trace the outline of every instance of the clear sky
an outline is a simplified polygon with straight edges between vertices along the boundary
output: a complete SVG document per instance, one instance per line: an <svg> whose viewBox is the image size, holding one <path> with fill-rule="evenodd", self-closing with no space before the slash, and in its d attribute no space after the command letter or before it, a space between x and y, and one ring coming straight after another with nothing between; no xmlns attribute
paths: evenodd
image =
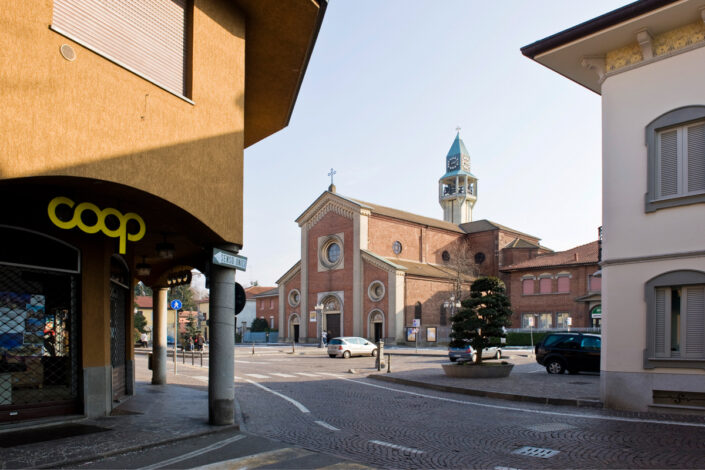
<svg viewBox="0 0 705 470"><path fill-rule="evenodd" d="M437 199L438 179L445 173L445 158L458 128L471 157L471 170L478 178L478 199L473 212L473 220L487 219L542 238L542 244L557 251L596 240L601 218L601 135L600 96L524 57L518 49L523 46L627 4L623 1L510 0L331 0L288 127L245 150L244 217L244 247L241 254L248 257L247 272L238 272L237 281L247 287L252 280L270 286L300 258L300 230L294 220L330 185L329 168L336 169L335 182L338 194L438 219L444 217Z"/></svg>

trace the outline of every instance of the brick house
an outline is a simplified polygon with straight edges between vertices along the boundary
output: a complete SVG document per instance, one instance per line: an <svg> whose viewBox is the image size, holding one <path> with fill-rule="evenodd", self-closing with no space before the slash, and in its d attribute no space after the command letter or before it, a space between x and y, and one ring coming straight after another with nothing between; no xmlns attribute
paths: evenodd
<svg viewBox="0 0 705 470"><path fill-rule="evenodd" d="M255 300L256 304L255 318L262 318L266 320L270 329L277 329L279 324L278 318L279 304L279 289L276 287L269 287L262 292L253 296Z"/></svg>
<svg viewBox="0 0 705 470"><path fill-rule="evenodd" d="M500 268L507 263L517 263L552 251L540 245L539 238L487 220L471 221L472 208L477 198L477 178L470 173L469 154L458 134L446 158L446 172L439 181L439 200L446 220L439 220L339 195L333 184L296 219L301 229L301 259L278 280L278 321L280 338L316 342L324 329L330 337L343 335L358 336L395 343L415 341L416 332L421 342L447 342L450 329L450 320L459 299L466 297L471 280L478 275L500 275ZM412 329L416 319L421 323L418 332Z"/></svg>
<svg viewBox="0 0 705 470"><path fill-rule="evenodd" d="M533 327L538 329L565 328L569 326L580 328L601 326L601 280L598 261L598 240L561 252L544 254L500 268L509 293L513 311L512 328L528 328L533 317Z"/></svg>

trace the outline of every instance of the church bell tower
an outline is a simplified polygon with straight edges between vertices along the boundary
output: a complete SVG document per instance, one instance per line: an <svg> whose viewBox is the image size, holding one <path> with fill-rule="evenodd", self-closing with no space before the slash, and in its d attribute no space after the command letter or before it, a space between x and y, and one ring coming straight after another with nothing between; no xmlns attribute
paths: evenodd
<svg viewBox="0 0 705 470"><path fill-rule="evenodd" d="M459 134L460 129L458 127L456 136L446 157L446 173L439 179L439 202L444 212L444 220L458 225L464 223L472 221L472 209L477 199L477 179L470 171L470 156Z"/></svg>

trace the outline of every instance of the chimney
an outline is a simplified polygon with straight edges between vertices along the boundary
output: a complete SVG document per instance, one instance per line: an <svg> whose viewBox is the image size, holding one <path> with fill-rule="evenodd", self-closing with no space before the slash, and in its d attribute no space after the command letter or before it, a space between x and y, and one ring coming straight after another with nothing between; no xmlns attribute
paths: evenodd
<svg viewBox="0 0 705 470"><path fill-rule="evenodd" d="M574 255L574 261L576 261L576 263L579 259L579 257L577 252L575 252Z"/></svg>

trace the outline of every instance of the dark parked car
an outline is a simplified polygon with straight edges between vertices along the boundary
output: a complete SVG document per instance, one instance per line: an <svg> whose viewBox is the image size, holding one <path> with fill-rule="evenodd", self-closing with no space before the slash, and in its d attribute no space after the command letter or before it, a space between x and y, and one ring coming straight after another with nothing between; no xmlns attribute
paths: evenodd
<svg viewBox="0 0 705 470"><path fill-rule="evenodd" d="M546 336L535 348L536 361L545 367L549 374L561 374L567 370L571 373L576 373L580 371L594 371L599 372L600 368L601 336L593 334L573 333L553 333Z"/></svg>

